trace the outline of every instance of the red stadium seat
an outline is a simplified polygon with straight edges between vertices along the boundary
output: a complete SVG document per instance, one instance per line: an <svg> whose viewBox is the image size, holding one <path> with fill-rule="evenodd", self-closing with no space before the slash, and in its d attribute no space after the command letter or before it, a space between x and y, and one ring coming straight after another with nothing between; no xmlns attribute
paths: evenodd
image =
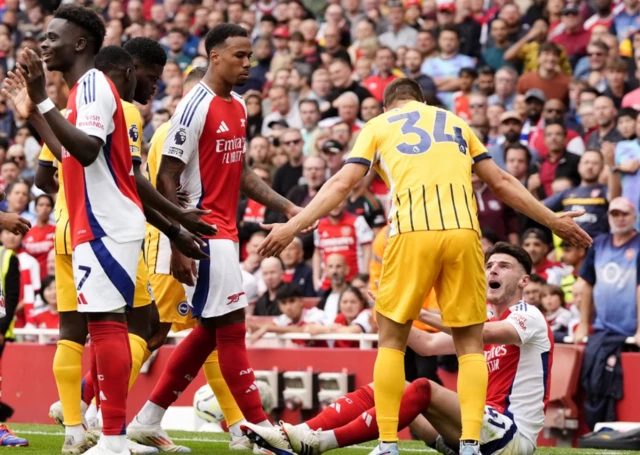
<svg viewBox="0 0 640 455"><path fill-rule="evenodd" d="M564 344L556 344L551 373L551 384L549 402L546 413L545 427L564 430L575 430L578 425L578 406L574 399L578 391L580 373L584 347Z"/></svg>
<svg viewBox="0 0 640 455"><path fill-rule="evenodd" d="M321 298L317 297L304 297L303 300L305 309L306 308L312 308L317 306Z"/></svg>

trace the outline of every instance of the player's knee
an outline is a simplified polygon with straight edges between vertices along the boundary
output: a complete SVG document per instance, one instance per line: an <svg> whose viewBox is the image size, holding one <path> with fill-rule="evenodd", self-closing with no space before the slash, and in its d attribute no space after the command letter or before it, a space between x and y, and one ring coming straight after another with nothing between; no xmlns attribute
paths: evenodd
<svg viewBox="0 0 640 455"><path fill-rule="evenodd" d="M83 346L86 342L88 333L87 324L87 320L82 313L74 312L62 312L60 315L59 339L73 342Z"/></svg>
<svg viewBox="0 0 640 455"><path fill-rule="evenodd" d="M151 329L150 319L151 313L151 304L146 306L132 309L127 316L128 329L129 333L136 335L148 342L152 334Z"/></svg>

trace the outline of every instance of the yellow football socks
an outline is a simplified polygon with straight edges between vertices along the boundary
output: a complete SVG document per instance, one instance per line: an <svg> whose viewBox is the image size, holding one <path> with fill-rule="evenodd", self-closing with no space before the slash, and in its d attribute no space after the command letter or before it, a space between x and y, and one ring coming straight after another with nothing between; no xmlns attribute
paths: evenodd
<svg viewBox="0 0 640 455"><path fill-rule="evenodd" d="M57 344L57 349L54 357L53 366L53 371L62 407L64 418L64 425L69 426L82 425L81 406L82 358L84 346L68 340L60 340Z"/></svg>
<svg viewBox="0 0 640 455"><path fill-rule="evenodd" d="M213 391L217 399L226 422L227 426L230 427L244 419L244 417L223 377L220 369L217 350L214 350L206 360L204 366L204 372L209 385Z"/></svg>
<svg viewBox="0 0 640 455"><path fill-rule="evenodd" d="M147 342L142 338L134 334L130 333L128 334L131 352L132 362L130 379L129 384L129 390L132 388L138 376L140 370L144 362L145 354L147 350Z"/></svg>
<svg viewBox="0 0 640 455"><path fill-rule="evenodd" d="M461 410L462 426L462 431L461 440L472 440L479 441L480 439L488 381L488 372L484 354L469 354L459 357L459 368L457 386Z"/></svg>
<svg viewBox="0 0 640 455"><path fill-rule="evenodd" d="M405 387L404 352L395 349L385 348L379 348L374 368L374 395L380 441L389 442L394 442L398 440L398 430L399 410L402 397Z"/></svg>

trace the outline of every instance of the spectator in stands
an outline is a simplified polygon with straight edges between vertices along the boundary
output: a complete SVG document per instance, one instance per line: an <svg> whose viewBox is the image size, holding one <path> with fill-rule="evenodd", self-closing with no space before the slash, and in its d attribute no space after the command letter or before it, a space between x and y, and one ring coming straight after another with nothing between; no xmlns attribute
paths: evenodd
<svg viewBox="0 0 640 455"><path fill-rule="evenodd" d="M262 279L266 287L266 292L259 298L254 311L254 316L276 316L282 314L278 306L276 298L276 293L283 283L284 266L279 258L271 257L263 259L260 266Z"/></svg>
<svg viewBox="0 0 640 455"><path fill-rule="evenodd" d="M495 72L495 93L490 96L488 100L489 105L498 104L502 104L508 112L514 109L514 102L517 95L516 88L516 82L518 78L518 74L516 70L509 66L503 66Z"/></svg>
<svg viewBox="0 0 640 455"><path fill-rule="evenodd" d="M260 223L264 222L267 211L266 206L254 200L241 196L238 204L237 215L238 234L242 251L246 243L254 233L261 230ZM267 185L271 186L271 175L268 166L261 164L255 164L252 168L253 172L261 178ZM245 257L241 253L241 258Z"/></svg>
<svg viewBox="0 0 640 455"><path fill-rule="evenodd" d="M559 72L559 66L561 54L561 50L555 43L549 42L545 42L540 46L538 60L539 64L537 70L525 73L518 79L518 92L524 94L531 89L540 89L545 95L546 99L558 99L564 101L568 99L568 85L571 79L569 76Z"/></svg>
<svg viewBox="0 0 640 455"><path fill-rule="evenodd" d="M640 29L638 22L640 19L640 3L636 0L628 0L623 2L624 8L616 14L613 20L613 29L617 35L618 42L622 42L632 34Z"/></svg>
<svg viewBox="0 0 640 455"><path fill-rule="evenodd" d="M247 92L245 95L245 100L247 108L247 141L252 141L254 138L259 136L262 130L263 118L262 112L261 95L251 92Z"/></svg>
<svg viewBox="0 0 640 455"><path fill-rule="evenodd" d="M281 252L280 257L285 267L283 278L283 283L292 283L298 286L304 297L315 297L317 294L314 288L313 277L313 269L303 261L304 257L303 245L301 240L297 237Z"/></svg>
<svg viewBox="0 0 640 455"><path fill-rule="evenodd" d="M302 99L299 104L301 120L303 127L300 131L303 141L303 152L305 156L309 156L313 136L317 129L321 116L319 104L317 100L313 99Z"/></svg>
<svg viewBox="0 0 640 455"><path fill-rule="evenodd" d="M593 238L609 232L609 228L607 216L608 208L608 189L606 185L599 183L598 179L604 167L603 154L596 150L587 150L579 159L578 172L581 179L580 183L577 187L557 193L544 200L544 204L555 212L582 210L587 211L583 216L576 218L576 222Z"/></svg>
<svg viewBox="0 0 640 455"><path fill-rule="evenodd" d="M471 57L459 53L460 37L458 29L453 26L446 26L441 29L438 39L438 45L440 49L440 54L436 57L425 60L421 68L422 73L430 75L433 79L438 89L438 97L449 110L453 110L453 93L460 88L460 84L459 73L462 68L471 67L475 67L475 63Z"/></svg>
<svg viewBox="0 0 640 455"><path fill-rule="evenodd" d="M249 156L249 164L252 165L258 164L262 164L266 165L268 161L271 144L267 138L262 136L256 136L250 141L248 154Z"/></svg>
<svg viewBox="0 0 640 455"><path fill-rule="evenodd" d="M56 285L54 276L46 276L42 282L42 288L40 292L40 297L44 305L34 311L33 316L32 325L38 328L55 329L59 329L59 316L57 302ZM55 342L57 340L51 340L51 342Z"/></svg>
<svg viewBox="0 0 640 455"><path fill-rule="evenodd" d="M374 302L368 294L368 290L370 289L369 284L370 278L368 273L362 273L364 274L359 274L351 280L350 285L358 289L367 301L367 307L373 308Z"/></svg>
<svg viewBox="0 0 640 455"><path fill-rule="evenodd" d="M461 89L453 93L453 109L456 115L467 121L471 120L471 101L473 86L478 76L477 71L473 68L462 68L459 72L460 85L459 88ZM474 108L486 109L486 103L484 106L476 104Z"/></svg>
<svg viewBox="0 0 640 455"><path fill-rule="evenodd" d="M618 113L616 120L617 129L620 134L622 138L621 140L630 140L636 138L636 122L638 115L638 110L631 108L625 108L623 107Z"/></svg>
<svg viewBox="0 0 640 455"><path fill-rule="evenodd" d="M386 225L386 219L384 211L380 202L367 188L365 179L361 179L352 189L347 199L347 204L346 208L347 212L351 213L357 216L363 216L370 228L373 230L374 236Z"/></svg>
<svg viewBox="0 0 640 455"><path fill-rule="evenodd" d="M621 183L621 195L631 201L637 209L640 205L640 172L637 171L640 169L640 141L636 139L618 142L615 146L614 159L613 163L609 162L608 164L614 164L614 166L610 166L610 171L620 177ZM637 117L636 124L636 135L640 134L640 116ZM615 188L611 187L612 193ZM619 194L611 194L614 196Z"/></svg>
<svg viewBox="0 0 640 455"><path fill-rule="evenodd" d="M381 103L377 100L372 97L364 100L361 106L360 116L365 123L369 120L381 114L382 110Z"/></svg>
<svg viewBox="0 0 640 455"><path fill-rule="evenodd" d="M322 129L331 128L338 123L344 122L351 128L351 132L354 133L358 132L365 124L357 117L360 115L359 108L359 103L358 96L352 92L345 92L335 99L332 105L337 109L337 115L334 117L329 117L322 120L317 124Z"/></svg>
<svg viewBox="0 0 640 455"><path fill-rule="evenodd" d="M521 182L525 186L527 185L527 181L532 158L528 148L520 143L515 143L505 150L505 170Z"/></svg>
<svg viewBox="0 0 640 455"><path fill-rule="evenodd" d="M366 298L358 288L348 285L340 295L339 306L339 312L332 323L326 325L320 324L311 324L304 327L304 332L314 335L320 334L341 333L373 333L373 316L371 311L368 307L368 303ZM356 348L360 345L358 341L338 340L333 343L333 347L340 348Z"/></svg>
<svg viewBox="0 0 640 455"><path fill-rule="evenodd" d="M331 285L330 289L326 290L323 294L318 304L318 308L322 309L328 316L330 320L334 321L339 309L339 300L341 293L345 290L348 285L347 276L350 272L345 257L337 252L328 256L325 262L325 275L329 278Z"/></svg>
<svg viewBox="0 0 640 455"><path fill-rule="evenodd" d="M536 131L531 133L529 140L529 144L537 153L541 157L546 157L548 154L548 148L544 132L546 123L557 122L567 125L565 121L566 115L566 107L565 103L557 99L550 99L545 102L542 113L542 120L538 123ZM566 128L566 136L565 147L568 152L580 155L585 152L585 145L583 140L578 132L570 128Z"/></svg>
<svg viewBox="0 0 640 455"><path fill-rule="evenodd" d="M565 266L571 268L571 273L566 276L561 282L561 286L565 296L565 300L567 304L573 303L573 290L575 282L578 280L579 274L586 256L586 249L581 247L572 246L567 241L562 241L560 245L561 250L562 248L561 261Z"/></svg>
<svg viewBox="0 0 640 455"><path fill-rule="evenodd" d="M547 256L550 250L550 240L546 234L542 230L535 228L526 230L522 237L522 247L530 254L533 264L533 272L550 284L559 285L566 272L561 263L549 260Z"/></svg>
<svg viewBox="0 0 640 455"><path fill-rule="evenodd" d="M531 140L533 135L538 129L538 124L541 118L542 113L546 98L543 92L537 89L532 89L525 93L524 98L526 108L526 116L521 135L521 139L527 142L531 147Z"/></svg>
<svg viewBox="0 0 640 455"><path fill-rule="evenodd" d="M566 308L565 298L563 290L559 286L543 285L541 292L541 304L548 324L553 332L555 341L558 342L563 342L564 338L568 334L568 330L571 319L571 313Z"/></svg>
<svg viewBox="0 0 640 455"><path fill-rule="evenodd" d="M405 54L404 63L405 66L404 71L406 76L413 79L419 83L425 95L435 96L437 89L433 79L429 76L421 72L421 67L423 60L421 53L417 48L410 47Z"/></svg>
<svg viewBox="0 0 640 455"><path fill-rule="evenodd" d="M556 178L564 177L569 178L576 186L580 181L580 177L578 173L578 164L580 160L580 156L567 152L565 147L567 134L566 128L561 121L548 122L544 128L545 144L549 151L548 155L540 160L538 165L539 173L532 175L529 179L529 190L535 194L548 196L553 194L551 186L553 182Z"/></svg>
<svg viewBox="0 0 640 455"><path fill-rule="evenodd" d="M363 217L346 212L347 202L343 201L325 217L321 219L317 228L314 233L314 241L315 249L313 263L314 284L317 289L328 290L331 286L331 280L327 273L327 259L334 253L344 255L349 271L345 280L349 281L359 273L366 273L371 256L371 245L374 235L372 230ZM324 269L324 279L322 277Z"/></svg>
<svg viewBox="0 0 640 455"><path fill-rule="evenodd" d="M287 90L284 86L278 85L274 85L269 90L269 98L272 104L274 111L264 117L263 124L261 132L262 136L269 136L272 127L269 126L271 122L282 120L285 120L288 126L292 128L301 128L302 126L299 113L295 107L292 107Z"/></svg>
<svg viewBox="0 0 640 455"><path fill-rule="evenodd" d="M390 47L382 46L376 52L375 65L377 69L377 72L363 81L362 85L367 88L374 98L381 102L383 101L383 94L386 87L394 80L399 77L393 72L396 58L394 51Z"/></svg>
<svg viewBox="0 0 640 455"><path fill-rule="evenodd" d="M577 63L573 77L576 79L588 81L590 85L601 91L605 90L606 84L604 76L609 53L609 49L606 43L600 40L593 40L593 37L587 48L587 56L583 58Z"/></svg>
<svg viewBox="0 0 640 455"><path fill-rule="evenodd" d="M482 53L482 57L484 62L496 71L505 65L504 54L510 45L508 38L508 30L506 20L498 18L491 22L490 28L490 32L492 40L492 44L485 47Z"/></svg>
<svg viewBox="0 0 640 455"><path fill-rule="evenodd" d="M40 265L41 279L44 279L47 275L46 261L49 253L54 247L54 242L55 224L51 224L51 213L53 212L54 204L53 198L49 194L44 194L37 197L35 201L35 209L37 218L37 222L27 233L24 237L23 242L26 252L35 258Z"/></svg>
<svg viewBox="0 0 640 455"><path fill-rule="evenodd" d="M19 165L13 160L6 160L0 168L0 181L2 188L6 193L7 189L13 184L18 181L20 174L19 169ZM6 199L0 203L0 208L6 211Z"/></svg>
<svg viewBox="0 0 640 455"><path fill-rule="evenodd" d="M545 280L540 276L534 273L530 277L529 282L523 291L523 297L524 301L531 305L535 306L542 311L541 300L541 294L542 286L546 284Z"/></svg>
<svg viewBox="0 0 640 455"><path fill-rule="evenodd" d="M561 11L561 24L563 28L561 32L552 37L552 41L565 49L573 64L577 63L580 57L586 55L591 32L583 27L583 21L581 17L578 4L574 3L567 3Z"/></svg>
<svg viewBox="0 0 640 455"><path fill-rule="evenodd" d="M30 223L35 224L37 220L36 215L29 211L29 184L23 181L16 181L9 186L6 191L6 211L10 213L15 213L28 220Z"/></svg>
<svg viewBox="0 0 640 455"><path fill-rule="evenodd" d="M303 139L300 130L291 128L284 131L280 137L280 143L287 154L289 161L279 168L276 172L273 181L273 188L278 194L285 195L294 187L299 184L302 177L302 165L304 156L303 151Z"/></svg>
<svg viewBox="0 0 640 455"><path fill-rule="evenodd" d="M391 0L388 4L388 18L390 25L389 30L379 36L379 40L382 45L390 48L395 51L401 46L411 47L417 41L417 31L413 28L405 23L405 11L401 0Z"/></svg>
<svg viewBox="0 0 640 455"><path fill-rule="evenodd" d="M616 122L615 122L617 111L611 98L604 96L599 96L594 102L594 113L600 129L593 132L587 139L587 148L593 150L599 150L603 141L616 143L624 139L616 127Z"/></svg>
<svg viewBox="0 0 640 455"><path fill-rule="evenodd" d="M515 112L511 111L509 112L504 112L500 117L500 122L499 131L500 135L497 139L495 144L490 147L488 151L494 161L501 169L506 170L506 153L513 145L520 144L523 124L521 117Z"/></svg>
<svg viewBox="0 0 640 455"><path fill-rule="evenodd" d="M620 390L621 386L620 354L627 337L634 337L635 344L640 345L640 325L638 321L640 314L637 309L640 293L640 236L634 226L637 216L637 212L633 204L625 198L617 198L611 201L609 208L609 223L611 227L611 234L603 235L595 239L593 246L588 252L580 274L584 284L580 309L581 319L574 336L575 342L581 342L589 333L589 328L593 319L593 332L588 339L582 373L583 383L587 394L585 405L588 425L592 428L598 421L616 421L615 408L615 401L620 397L606 392L610 390ZM601 377L603 368L616 368L606 385L593 380Z"/></svg>
<svg viewBox="0 0 640 455"><path fill-rule="evenodd" d="M351 79L351 67L349 62L338 59L329 64L329 70L330 80L333 88L326 97L326 100L332 103L341 95L346 92L352 92L356 94L360 104L365 99L372 96L367 89ZM322 113L323 118L328 118L337 116L338 112L336 107L331 107Z"/></svg>
<svg viewBox="0 0 640 455"><path fill-rule="evenodd" d="M489 229L495 233L500 241L508 241L514 244L518 244L519 238L518 232L519 226L516 212L497 198L484 182L474 174L472 174L472 185L478 209L478 219L481 229Z"/></svg>
<svg viewBox="0 0 640 455"><path fill-rule="evenodd" d="M276 300L280 314L269 323L258 328L252 333L251 337L252 341L256 341L266 333L302 333L309 325L322 325L329 324L330 320L324 312L317 308L305 308L300 289L294 284L288 283L282 285L276 294ZM326 347L327 343L324 341L308 340L293 340L296 344L308 347Z"/></svg>
<svg viewBox="0 0 640 455"><path fill-rule="evenodd" d="M611 98L617 110L622 107L622 100L624 96L632 91L632 86L626 81L628 72L628 65L626 61L621 58L616 58L608 63L606 70L606 74L607 86L601 95Z"/></svg>
<svg viewBox="0 0 640 455"><path fill-rule="evenodd" d="M330 139L325 141L321 149L323 158L326 160L327 166L327 178L329 178L337 173L342 167L344 163L344 158L346 154L345 145L342 143L334 139Z"/></svg>

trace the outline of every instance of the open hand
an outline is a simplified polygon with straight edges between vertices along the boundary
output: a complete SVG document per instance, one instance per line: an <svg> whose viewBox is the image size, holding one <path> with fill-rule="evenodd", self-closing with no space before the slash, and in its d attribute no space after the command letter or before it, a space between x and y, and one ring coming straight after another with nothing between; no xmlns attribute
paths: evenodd
<svg viewBox="0 0 640 455"><path fill-rule="evenodd" d="M581 229L573 219L581 216L585 214L585 210L579 210L575 211L564 212L558 215L550 227L555 234L572 245L587 248L592 245L593 241L589 235L582 229Z"/></svg>
<svg viewBox="0 0 640 455"><path fill-rule="evenodd" d="M176 194L179 204L182 208L187 208L191 202L188 191L183 190L181 186L176 187Z"/></svg>
<svg viewBox="0 0 640 455"><path fill-rule="evenodd" d="M173 243L178 250L184 255L189 258L198 260L207 259L210 257L199 247L205 247L206 243L199 237L189 232L185 229L181 227L179 235L173 240Z"/></svg>
<svg viewBox="0 0 640 455"><path fill-rule="evenodd" d="M212 212L209 210L204 210L197 208L182 209L182 214L179 220L180 224L188 231L201 237L204 236L213 236L217 234L218 230L217 226L209 224L202 219L202 217Z"/></svg>
<svg viewBox="0 0 640 455"><path fill-rule="evenodd" d="M26 86L29 97L36 105L46 100L47 99L46 88L46 83L45 72L41 58L31 49L25 48L22 52L22 57L25 65L18 63L17 66L18 70L26 82Z"/></svg>
<svg viewBox="0 0 640 455"><path fill-rule="evenodd" d="M2 94L13 102L14 108L20 117L27 119L31 114L35 110L36 106L28 95L25 79L20 72L16 73L9 71L4 82L4 87L2 90Z"/></svg>
<svg viewBox="0 0 640 455"><path fill-rule="evenodd" d="M271 231L258 248L258 253L265 257L276 257L290 244L297 233L291 227L289 223L285 224L280 223L270 224L264 224L260 223L261 228L266 230Z"/></svg>

